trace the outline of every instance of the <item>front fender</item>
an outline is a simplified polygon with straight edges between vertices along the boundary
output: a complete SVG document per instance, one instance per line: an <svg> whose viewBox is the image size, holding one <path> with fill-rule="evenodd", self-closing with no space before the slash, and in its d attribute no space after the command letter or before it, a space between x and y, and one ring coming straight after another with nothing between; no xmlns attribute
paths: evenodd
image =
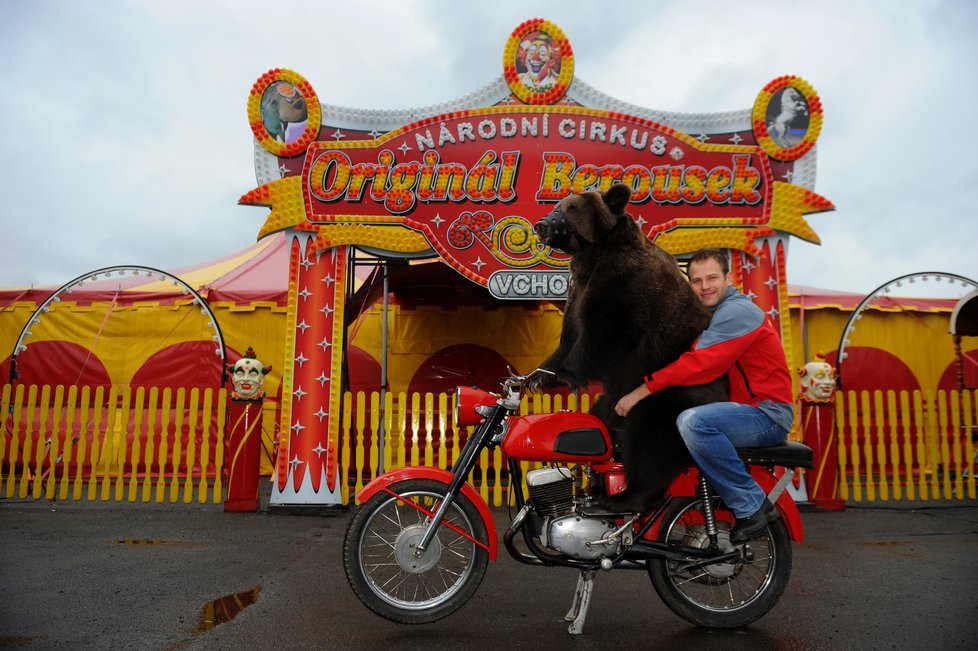
<svg viewBox="0 0 978 651"><path fill-rule="evenodd" d="M804 536L800 513L789 491L785 490L775 504L781 514L790 537L793 541L803 542ZM673 483L670 488L670 493L674 496L691 496L696 494L698 478L697 469L689 469L689 471L680 475ZM751 466L751 474L766 494L771 492L779 478L766 468L761 466Z"/></svg>
<svg viewBox="0 0 978 651"><path fill-rule="evenodd" d="M382 490L404 480L417 479L426 479L440 482L448 486L454 477L451 472L440 468L426 467L407 467L386 473L374 479L361 489L356 495L357 500L361 503L365 502ZM487 533L487 544L490 561L495 561L497 557L498 545L498 537L492 513L487 504L471 485L464 483L461 492L476 508L483 520Z"/></svg>

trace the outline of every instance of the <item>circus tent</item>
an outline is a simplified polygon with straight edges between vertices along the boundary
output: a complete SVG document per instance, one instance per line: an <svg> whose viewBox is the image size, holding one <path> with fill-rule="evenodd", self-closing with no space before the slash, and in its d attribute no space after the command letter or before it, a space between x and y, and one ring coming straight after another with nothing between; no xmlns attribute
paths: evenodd
<svg viewBox="0 0 978 651"><path fill-rule="evenodd" d="M457 384L491 386L510 366L523 372L539 364L560 339L561 304L544 301L499 301L440 261L378 260L365 255L357 261L347 314L347 387L354 392L379 390L382 365L387 372L387 389L396 393L451 391ZM167 278L128 275L95 278L65 294L33 323L27 347L17 358L19 381L26 384L165 386L219 386L222 368L215 351L212 328L191 295ZM266 379L267 409L278 409L285 356L283 333L287 308L289 253L285 234L273 234L238 252L171 273L206 299L222 331L230 363L252 346L262 361L274 367ZM854 332L845 367L847 389L955 389L955 352L947 325L955 300L884 297L873 300ZM840 333L863 295L799 286L789 286L794 360L802 362L822 352L833 365ZM0 289L0 377L7 381L15 342L36 309L58 288ZM965 376L968 386L978 386L978 342L971 338L963 346ZM388 272L389 304L385 318L381 278L384 264ZM278 418L266 418L266 427L273 430Z"/></svg>

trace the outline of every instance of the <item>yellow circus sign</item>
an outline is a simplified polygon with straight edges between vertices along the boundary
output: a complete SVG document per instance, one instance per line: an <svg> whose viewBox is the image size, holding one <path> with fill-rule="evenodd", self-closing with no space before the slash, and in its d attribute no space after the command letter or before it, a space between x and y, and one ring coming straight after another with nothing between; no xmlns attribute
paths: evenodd
<svg viewBox="0 0 978 651"><path fill-rule="evenodd" d="M789 236L819 242L805 216L833 209L831 202L814 192L816 142L822 127L822 107L814 88L796 76L779 77L763 86L752 108L719 114L673 113L624 105L574 77L574 54L568 37L554 23L538 18L517 25L504 44L501 76L465 98L424 111L358 111L322 104L311 83L296 72L278 68L262 75L251 90L247 116L256 140L255 162L259 185L241 196L241 203L271 208L258 237L282 231L290 235L292 260L281 431L273 504L339 503L338 449L345 291L350 246L402 257L436 257L501 300L560 300L567 294L566 256L539 243L532 225L565 196L624 183L633 189L628 210L650 240L677 256L707 245L734 249L733 269L739 284L788 336L786 259Z"/></svg>

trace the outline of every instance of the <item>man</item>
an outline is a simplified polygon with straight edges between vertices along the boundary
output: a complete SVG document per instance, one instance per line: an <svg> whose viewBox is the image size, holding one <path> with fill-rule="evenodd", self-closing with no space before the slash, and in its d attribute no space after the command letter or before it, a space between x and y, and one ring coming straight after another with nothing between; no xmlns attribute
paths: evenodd
<svg viewBox="0 0 978 651"><path fill-rule="evenodd" d="M703 249L693 254L688 264L688 275L694 291L713 315L707 328L688 351L674 362L646 377L644 384L622 397L614 409L623 418L643 398L670 387L702 384L727 374L730 382L730 401L697 406L680 413L677 426L695 462L736 517L730 540L737 544L757 537L776 516L776 511L736 453L735 447L760 447L776 445L784 440L793 423L792 379L788 370L780 338L762 311L733 286L726 253L719 249Z"/></svg>

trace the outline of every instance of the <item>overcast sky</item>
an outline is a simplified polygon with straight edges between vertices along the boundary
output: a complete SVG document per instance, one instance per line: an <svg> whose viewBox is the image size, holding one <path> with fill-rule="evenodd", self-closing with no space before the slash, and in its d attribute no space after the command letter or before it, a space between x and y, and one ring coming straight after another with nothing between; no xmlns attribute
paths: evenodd
<svg viewBox="0 0 978 651"><path fill-rule="evenodd" d="M563 28L574 49L576 77L614 97L652 109L706 113L750 108L763 84L783 74L797 74L815 86L825 109L815 190L836 204L836 211L808 216L823 245L793 240L787 259L790 283L864 293L895 277L918 271L946 271L978 280L978 152L974 127L978 113L978 3L964 0L809 1L573 2L418 0L337 2L0 0L0 120L2 137L0 286L58 285L91 269L114 264L140 264L171 270L220 257L253 243L268 210L236 205L239 197L255 186L253 139L246 117L247 94L257 78L272 67L292 68L308 78L324 103L368 109L397 109L438 104L477 90L502 74L502 50L511 31L526 18L545 17Z"/></svg>

